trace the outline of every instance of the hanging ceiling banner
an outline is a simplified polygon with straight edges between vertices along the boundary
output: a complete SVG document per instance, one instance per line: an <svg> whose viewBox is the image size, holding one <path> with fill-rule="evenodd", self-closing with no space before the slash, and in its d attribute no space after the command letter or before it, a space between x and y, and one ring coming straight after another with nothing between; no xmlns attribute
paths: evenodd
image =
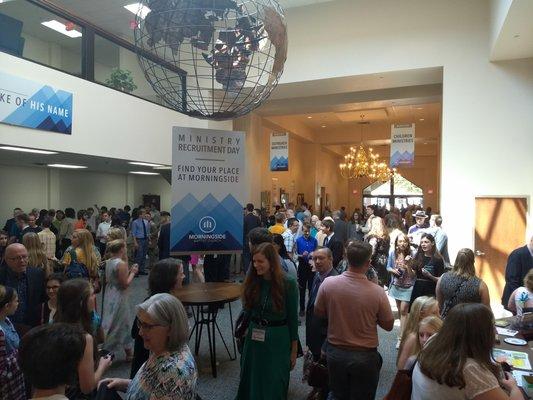
<svg viewBox="0 0 533 400"><path fill-rule="evenodd" d="M170 251L172 255L197 254L224 254L241 252L243 245L243 206L245 199L244 172L245 164L245 146L244 133L240 132L178 127L173 127L172 201L171 218Z"/></svg>
<svg viewBox="0 0 533 400"><path fill-rule="evenodd" d="M415 149L414 145L415 135L415 123L411 124L395 124L391 125L391 136L390 159L390 167L410 167L414 166Z"/></svg>
<svg viewBox="0 0 533 400"><path fill-rule="evenodd" d="M71 134L72 126L72 93L56 89L47 85L8 74L0 71L0 122L7 124L66 134Z"/></svg>
<svg viewBox="0 0 533 400"><path fill-rule="evenodd" d="M270 136L270 171L288 171L289 165L289 136L288 132L272 132Z"/></svg>

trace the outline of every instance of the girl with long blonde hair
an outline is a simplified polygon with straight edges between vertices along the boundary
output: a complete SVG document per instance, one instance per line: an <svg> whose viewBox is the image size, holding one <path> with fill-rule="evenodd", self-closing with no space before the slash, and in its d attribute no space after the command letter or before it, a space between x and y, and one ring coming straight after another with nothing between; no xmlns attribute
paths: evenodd
<svg viewBox="0 0 533 400"><path fill-rule="evenodd" d="M413 303L405 324L400 344L397 360L397 368L402 369L409 357L415 354L416 342L418 341L417 334L418 326L421 320L429 316L439 316L439 310L437 301L434 297L422 296L416 299Z"/></svg>
<svg viewBox="0 0 533 400"><path fill-rule="evenodd" d="M75 250L77 261L82 264L85 265L89 273L91 280L98 279L98 267L100 262L100 258L94 245L93 235L87 229L76 229L72 235L72 244L65 252L62 263L65 267L68 267L72 260L71 253Z"/></svg>
<svg viewBox="0 0 533 400"><path fill-rule="evenodd" d="M46 276L50 275L51 271L50 265L42 245L41 241L39 237L35 232L29 232L24 235L22 239L22 243L28 251L28 265L39 268L44 270Z"/></svg>

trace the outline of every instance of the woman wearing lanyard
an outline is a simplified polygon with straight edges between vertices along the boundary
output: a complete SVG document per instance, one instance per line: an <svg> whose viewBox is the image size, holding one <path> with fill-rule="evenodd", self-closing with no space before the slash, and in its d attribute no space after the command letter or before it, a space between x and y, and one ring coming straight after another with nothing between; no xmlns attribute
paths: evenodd
<svg viewBox="0 0 533 400"><path fill-rule="evenodd" d="M244 283L243 298L244 309L250 314L250 323L247 332L241 359L241 368L240 381L237 399L286 399L288 390L290 370L294 367L297 355L298 323L298 293L296 281L282 272L276 250L271 243L262 243L254 248L252 252L253 266Z"/></svg>

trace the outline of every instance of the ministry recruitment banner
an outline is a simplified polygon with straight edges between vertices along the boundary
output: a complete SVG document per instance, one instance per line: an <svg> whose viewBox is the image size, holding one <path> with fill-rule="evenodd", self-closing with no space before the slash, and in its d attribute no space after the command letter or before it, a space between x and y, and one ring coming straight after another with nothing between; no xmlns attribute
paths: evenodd
<svg viewBox="0 0 533 400"><path fill-rule="evenodd" d="M414 166L414 158L415 154L414 150L415 128L415 123L411 124L395 124L391 125L391 137L390 160L390 167L409 167Z"/></svg>
<svg viewBox="0 0 533 400"><path fill-rule="evenodd" d="M289 163L288 156L289 158L289 134L286 132L281 133L279 132L272 132L270 136L270 171L288 171Z"/></svg>
<svg viewBox="0 0 533 400"><path fill-rule="evenodd" d="M67 134L71 134L72 124L72 93L56 89L51 86L14 76L0 71L0 122L13 125Z"/></svg>
<svg viewBox="0 0 533 400"><path fill-rule="evenodd" d="M243 241L243 208L245 189L244 185L245 147L243 132L224 131L204 129L173 127L172 199L170 251L175 255L197 253L232 253L242 251Z"/></svg>

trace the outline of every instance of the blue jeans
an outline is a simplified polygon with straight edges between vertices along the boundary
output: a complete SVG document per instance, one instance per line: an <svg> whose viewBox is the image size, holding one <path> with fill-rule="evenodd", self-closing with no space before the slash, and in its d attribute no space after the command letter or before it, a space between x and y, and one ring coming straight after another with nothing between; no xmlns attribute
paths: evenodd
<svg viewBox="0 0 533 400"><path fill-rule="evenodd" d="M382 364L382 356L376 351L351 351L339 348L327 343L327 361L329 377L329 382L331 398L337 400L374 400L379 378L380 371Z"/></svg>
<svg viewBox="0 0 533 400"><path fill-rule="evenodd" d="M148 247L148 240L146 239L140 239L136 239L138 245L137 249L136 249L134 261L138 264L139 270L139 272L145 272L145 268L146 258Z"/></svg>

